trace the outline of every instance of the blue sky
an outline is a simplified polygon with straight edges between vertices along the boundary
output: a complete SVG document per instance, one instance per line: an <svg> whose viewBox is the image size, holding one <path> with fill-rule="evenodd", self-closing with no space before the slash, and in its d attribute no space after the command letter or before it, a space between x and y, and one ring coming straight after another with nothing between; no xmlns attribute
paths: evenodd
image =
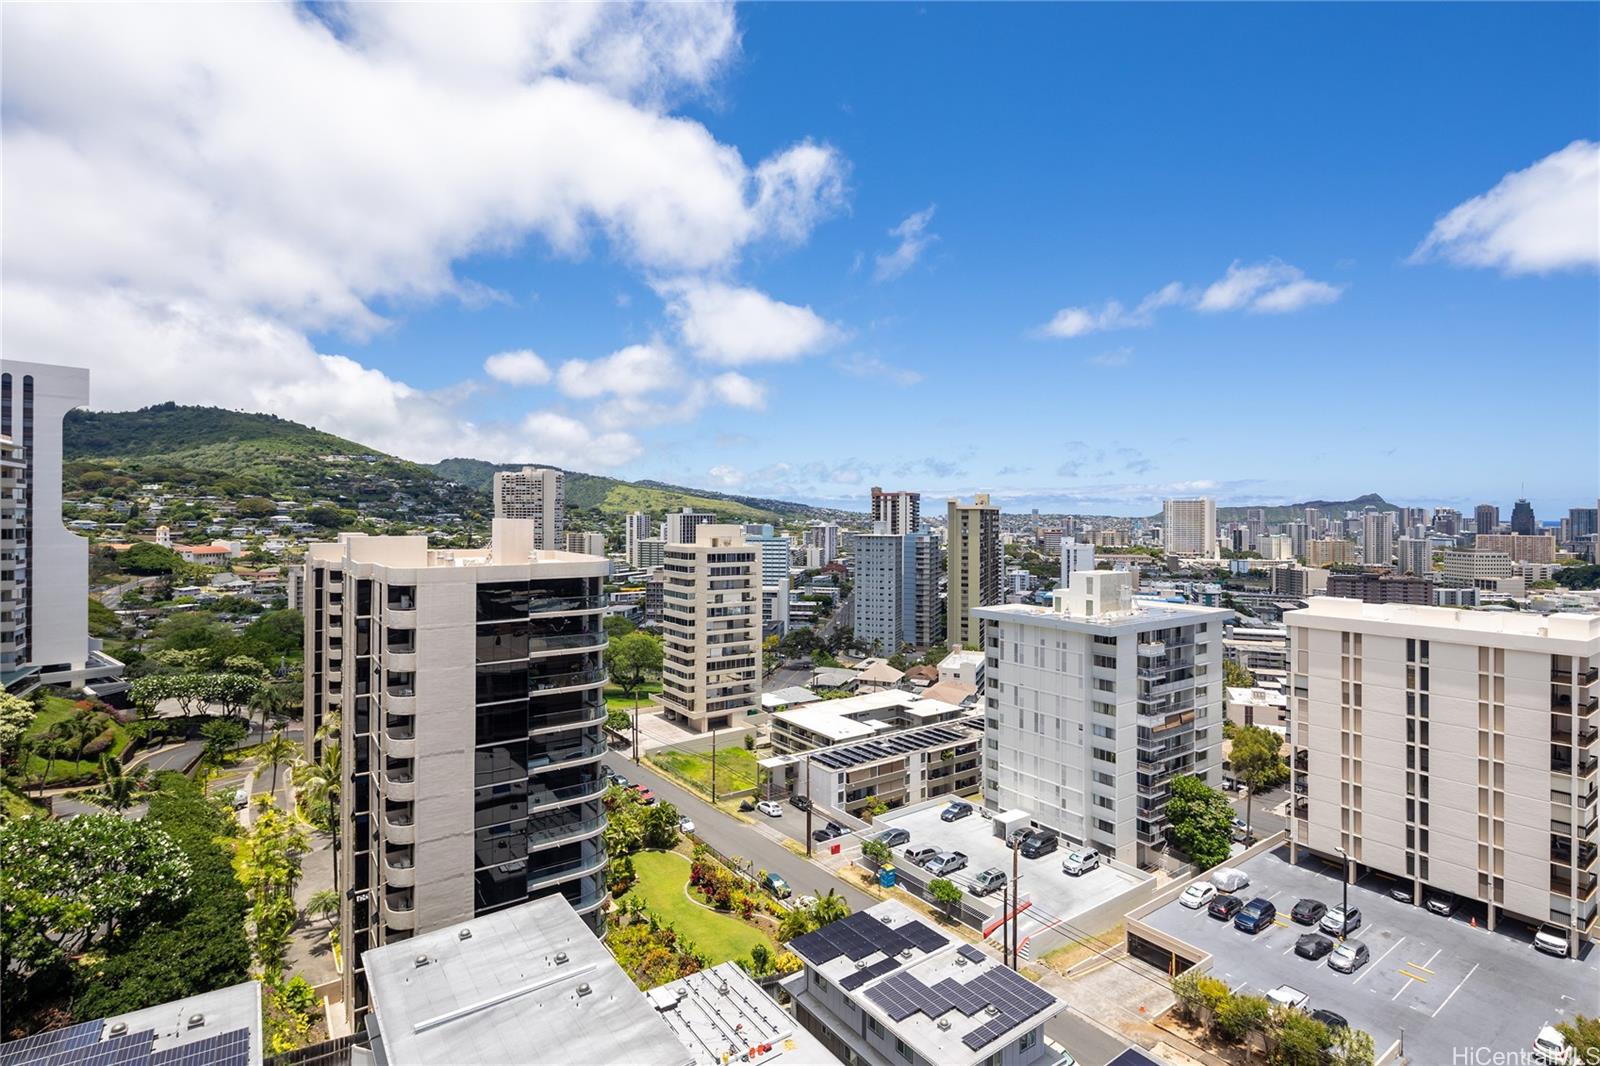
<svg viewBox="0 0 1600 1066"><path fill-rule="evenodd" d="M224 85L198 114L165 116L183 87L120 54L134 42L81 15L7 11L7 155L72 228L140 201L123 188L76 186L60 153L24 151L52 136L95 159L138 167L152 203L225 202L203 233L160 211L114 248L5 250L24 314L7 339L95 369L100 407L173 398L275 411L422 459L469 454L860 507L870 485L1000 497L1006 507L1142 514L1165 494L1207 492L1230 504L1381 493L1395 502L1462 506L1529 495L1544 518L1599 493L1600 309L1595 197L1600 193L1600 5L828 5L782 4L672 14L617 7L573 30L559 14L438 44L438 29L360 8L289 17L235 12L162 36L167 58L215 64ZM100 100L57 102L53 72L19 62L40 40L116 71ZM261 90L271 74L229 54L238 38L321 83L300 102ZM206 162L132 149L111 127L116 119L185 139L198 122ZM176 249L170 272L132 263L143 248ZM62 346L50 329L76 320L92 335ZM577 36L583 46L553 59L548 41ZM194 353L219 363L194 381Z"/></svg>

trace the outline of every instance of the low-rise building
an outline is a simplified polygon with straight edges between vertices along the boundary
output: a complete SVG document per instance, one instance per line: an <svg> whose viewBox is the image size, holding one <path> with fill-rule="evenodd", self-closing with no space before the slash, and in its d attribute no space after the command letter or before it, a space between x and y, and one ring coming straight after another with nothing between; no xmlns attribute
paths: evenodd
<svg viewBox="0 0 1600 1066"><path fill-rule="evenodd" d="M779 754L806 751L912 726L936 723L963 716L960 706L897 689L890 689L839 699L812 702L775 711L771 724L774 750Z"/></svg>
<svg viewBox="0 0 1600 1066"><path fill-rule="evenodd" d="M1287 696L1282 690L1257 687L1225 687L1225 711L1227 719L1240 726L1256 726L1275 727L1281 730L1285 727L1287 714Z"/></svg>
<svg viewBox="0 0 1600 1066"><path fill-rule="evenodd" d="M955 649L938 664L940 682L954 681L977 688L981 688L984 680L984 656L981 651L970 649Z"/></svg>
<svg viewBox="0 0 1600 1066"><path fill-rule="evenodd" d="M952 939L897 902L884 902L791 941L790 945L805 967L783 983L801 1024L843 1060L863 1066L1037 1066L1056 1061L1056 1054L1045 1041L1044 1026L1065 1008L1065 1003L981 950Z"/></svg>
<svg viewBox="0 0 1600 1066"><path fill-rule="evenodd" d="M981 784L981 751L983 724L980 716L970 715L928 726L886 731L862 740L801 753L772 756L759 762L760 792L772 799L801 794L827 807L861 817L876 799L892 808L917 804L936 798L976 792Z"/></svg>
<svg viewBox="0 0 1600 1066"><path fill-rule="evenodd" d="M645 995L651 1006L692 1055L696 1066L726 1066L733 1062L761 1063L770 1059L791 1066L836 1066L841 1062L779 1005L735 962L730 961L649 990Z"/></svg>
<svg viewBox="0 0 1600 1066"><path fill-rule="evenodd" d="M1412 574L1366 573L1331 573L1327 579L1327 596L1358 599L1368 603L1405 603L1431 606L1434 581L1431 576L1421 577Z"/></svg>
<svg viewBox="0 0 1600 1066"><path fill-rule="evenodd" d="M0 1061L9 1066L261 1066L263 1059L262 999L260 982L250 981L114 1016L78 1023L0 1044Z"/></svg>

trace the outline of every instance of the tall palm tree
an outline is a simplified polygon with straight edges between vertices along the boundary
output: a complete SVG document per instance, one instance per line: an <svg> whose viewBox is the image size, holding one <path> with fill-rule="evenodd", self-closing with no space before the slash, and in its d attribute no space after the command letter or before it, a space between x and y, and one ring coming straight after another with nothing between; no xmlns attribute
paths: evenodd
<svg viewBox="0 0 1600 1066"><path fill-rule="evenodd" d="M76 761L83 762L86 746L99 735L103 727L98 716L92 712L81 712L68 720L70 735L76 747Z"/></svg>
<svg viewBox="0 0 1600 1066"><path fill-rule="evenodd" d="M259 714L261 735L266 736L268 717L277 717L282 714L283 704L282 695L274 685L263 683L258 688L248 704L252 714Z"/></svg>
<svg viewBox="0 0 1600 1066"><path fill-rule="evenodd" d="M339 893L331 889L324 889L312 894L308 900L305 909L308 916L319 917L330 922L338 916L340 901Z"/></svg>
<svg viewBox="0 0 1600 1066"><path fill-rule="evenodd" d="M850 908L848 902L831 887L826 894L818 897L813 908L817 924L823 926L844 918L850 914Z"/></svg>
<svg viewBox="0 0 1600 1066"><path fill-rule="evenodd" d="M94 800L119 813L131 806L135 795L144 782L143 774L139 770L125 771L117 758L107 754L102 756L100 764L101 784L93 795Z"/></svg>
<svg viewBox="0 0 1600 1066"><path fill-rule="evenodd" d="M271 766L272 772L271 790L275 795L280 767L294 763L299 755L299 748L279 731L259 749L259 758Z"/></svg>
<svg viewBox="0 0 1600 1066"><path fill-rule="evenodd" d="M41 792L53 770L53 764L59 756L61 747L68 740L68 733L65 722L58 722L50 727L42 736L41 740L44 746L46 762L44 777L40 781Z"/></svg>

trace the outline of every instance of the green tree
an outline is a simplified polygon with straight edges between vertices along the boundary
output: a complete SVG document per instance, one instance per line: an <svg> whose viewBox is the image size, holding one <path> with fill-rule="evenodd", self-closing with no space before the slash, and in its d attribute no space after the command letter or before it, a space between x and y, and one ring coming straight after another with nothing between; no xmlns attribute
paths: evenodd
<svg viewBox="0 0 1600 1066"><path fill-rule="evenodd" d="M1253 726L1238 730L1233 739L1229 759L1234 776L1246 789L1247 808L1246 821L1247 827L1252 825L1253 794L1282 782L1287 776L1287 765L1281 754L1282 739L1272 730Z"/></svg>
<svg viewBox="0 0 1600 1066"><path fill-rule="evenodd" d="M1250 995L1231 995L1217 1007L1213 1021L1213 1030L1222 1038L1232 1043L1239 1043L1253 1030L1264 1030L1271 1015L1271 1005L1264 997Z"/></svg>
<svg viewBox="0 0 1600 1066"><path fill-rule="evenodd" d="M1166 811L1173 843L1202 868L1210 868L1225 860L1230 852L1233 813L1225 797L1202 780L1190 774L1173 779Z"/></svg>
<svg viewBox="0 0 1600 1066"><path fill-rule="evenodd" d="M796 907L785 912L780 920L778 936L781 941L787 942L812 931L817 927L814 913L810 908Z"/></svg>
<svg viewBox="0 0 1600 1066"><path fill-rule="evenodd" d="M861 811L862 817L869 823L879 816L885 813L890 809L887 803L874 793L869 795Z"/></svg>
<svg viewBox="0 0 1600 1066"><path fill-rule="evenodd" d="M182 560L176 551L148 542L135 542L119 559L120 568L127 573L142 575L152 575L171 574L182 566Z"/></svg>
<svg viewBox="0 0 1600 1066"><path fill-rule="evenodd" d="M679 812L670 802L661 801L653 805L645 808L640 820L645 847L657 849L669 849L675 845L679 838Z"/></svg>
<svg viewBox="0 0 1600 1066"><path fill-rule="evenodd" d="M1255 687L1255 679L1252 673L1240 664L1232 660L1224 659L1223 666L1224 686L1234 688L1250 688Z"/></svg>
<svg viewBox="0 0 1600 1066"><path fill-rule="evenodd" d="M615 640L623 636L636 631L638 627L629 619L622 615L608 615L603 620L603 629L608 640Z"/></svg>
<svg viewBox="0 0 1600 1066"><path fill-rule="evenodd" d="M0 691L0 761L11 762L18 757L18 746L36 715L36 710L29 701L13 694Z"/></svg>
<svg viewBox="0 0 1600 1066"><path fill-rule="evenodd" d="M636 630L619 637L608 644L605 655L606 664L612 678L634 701L633 721L635 741L635 756L637 760L637 727L640 689L662 668L663 657L661 641L652 634Z"/></svg>
<svg viewBox="0 0 1600 1066"><path fill-rule="evenodd" d="M1569 1021L1559 1023L1554 1027L1566 1040L1574 1053L1573 1061L1577 1063L1589 1063L1600 1062L1600 1018L1577 1014Z"/></svg>
<svg viewBox="0 0 1600 1066"><path fill-rule="evenodd" d="M0 895L6 900L0 939L8 975L47 969L95 942L118 934L130 925L183 903L189 891L190 864L174 840L157 826L108 815L83 815L65 822L37 816L0 822Z"/></svg>
<svg viewBox="0 0 1600 1066"><path fill-rule="evenodd" d="M1324 1066L1327 1050L1332 1044L1332 1034L1325 1024L1296 1009L1281 1009L1273 1012L1270 1022L1269 1061L1273 1066Z"/></svg>
<svg viewBox="0 0 1600 1066"><path fill-rule="evenodd" d="M876 866L880 867L891 861L892 851L888 845L876 839L869 838L862 841L861 850L863 857L870 859Z"/></svg>
<svg viewBox="0 0 1600 1066"><path fill-rule="evenodd" d="M826 893L818 897L812 906L813 912L818 928L847 917L851 912L848 901L833 888L829 888Z"/></svg>
<svg viewBox="0 0 1600 1066"><path fill-rule="evenodd" d="M95 801L119 813L131 806L136 793L145 784L142 770L126 771L119 760L109 754L102 754L100 762L101 783L92 795Z"/></svg>
<svg viewBox="0 0 1600 1066"><path fill-rule="evenodd" d="M305 909L307 915L324 919L331 923L339 915L340 899L339 893L331 889L323 889L311 895L307 902Z"/></svg>
<svg viewBox="0 0 1600 1066"><path fill-rule="evenodd" d="M1329 1050L1329 1066L1374 1066L1376 1055L1375 1043L1371 1034L1364 1030L1352 1028L1343 1028L1332 1031L1332 1045Z"/></svg>
<svg viewBox="0 0 1600 1066"><path fill-rule="evenodd" d="M949 879L940 877L930 881L928 887L930 893L934 898L944 909L947 917L953 920L955 907L962 899L962 889Z"/></svg>
<svg viewBox="0 0 1600 1066"><path fill-rule="evenodd" d="M300 755L300 747L286 737L282 732L277 732L259 748L259 760L272 768L271 792L276 793L280 767L293 764Z"/></svg>

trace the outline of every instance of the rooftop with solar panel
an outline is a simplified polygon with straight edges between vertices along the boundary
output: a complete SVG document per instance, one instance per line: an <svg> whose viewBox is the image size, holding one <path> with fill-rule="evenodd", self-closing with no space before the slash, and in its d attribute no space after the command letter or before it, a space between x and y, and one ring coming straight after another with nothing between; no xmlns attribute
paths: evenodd
<svg viewBox="0 0 1600 1066"><path fill-rule="evenodd" d="M0 1044L0 1066L261 1066L263 1059L260 984L252 981L124 1014L65 1027Z"/></svg>
<svg viewBox="0 0 1600 1066"><path fill-rule="evenodd" d="M796 1001L797 1018L819 1036L830 1031L869 1061L905 1066L905 1062L958 1066L977 1064L1015 1044L1006 1066L1022 1066L1051 1055L1042 1038L1042 1025L1066 1006L1048 992L1002 965L990 954L947 935L901 904L886 901L792 941L790 947L805 962L805 970L784 984Z"/></svg>

